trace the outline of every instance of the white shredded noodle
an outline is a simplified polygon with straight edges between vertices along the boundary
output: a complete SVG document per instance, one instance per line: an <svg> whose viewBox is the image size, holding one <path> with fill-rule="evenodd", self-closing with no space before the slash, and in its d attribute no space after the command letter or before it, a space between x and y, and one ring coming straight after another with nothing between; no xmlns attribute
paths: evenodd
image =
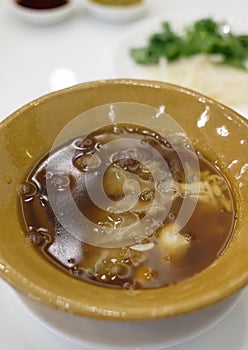
<svg viewBox="0 0 248 350"><path fill-rule="evenodd" d="M233 108L241 106L248 106L248 95L247 91L248 81L248 74L246 71L221 63L215 61L214 57L202 54L198 54L189 58L182 58L174 62L166 64L163 58L161 61L157 73L158 74L157 78L164 81L187 87L200 92L221 102Z"/></svg>

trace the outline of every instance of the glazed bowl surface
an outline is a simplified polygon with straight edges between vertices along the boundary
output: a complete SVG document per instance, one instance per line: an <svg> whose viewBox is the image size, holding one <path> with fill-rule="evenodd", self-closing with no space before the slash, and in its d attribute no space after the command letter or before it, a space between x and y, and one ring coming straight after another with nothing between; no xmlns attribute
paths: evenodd
<svg viewBox="0 0 248 350"><path fill-rule="evenodd" d="M205 96L185 88L160 82L121 79L85 83L46 95L22 107L2 122L0 126L1 163L0 172L0 188L2 201L0 209L0 276L16 288L31 297L52 307L80 315L106 319L127 320L144 320L162 318L187 313L207 306L217 302L236 292L248 283L248 204L248 158L247 154L248 132L248 122L234 111ZM180 126L190 139L195 149L207 159L217 165L229 181L235 205L235 225L231 241L221 256L207 268L193 277L171 286L144 290L128 290L103 287L78 280L66 274L50 263L32 247L26 237L20 214L18 190L25 177L39 159L50 150L57 136L66 125L80 114L95 107L120 102L128 102L144 104L158 108L164 105L166 111Z"/></svg>

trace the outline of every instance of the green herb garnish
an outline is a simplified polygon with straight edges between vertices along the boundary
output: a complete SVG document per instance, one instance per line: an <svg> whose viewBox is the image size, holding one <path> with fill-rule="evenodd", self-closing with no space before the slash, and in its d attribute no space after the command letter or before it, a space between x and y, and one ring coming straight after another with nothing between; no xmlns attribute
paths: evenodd
<svg viewBox="0 0 248 350"><path fill-rule="evenodd" d="M177 34L172 28L170 22L162 22L162 32L153 34L149 37L147 46L140 48L132 48L129 52L136 63L146 65L155 64L159 63L160 58L164 58L169 62L173 61L182 57L187 57L199 54L222 55L224 63L243 69L247 69L246 61L248 60L248 35L236 35L230 31L225 32L224 27L225 29L224 23L218 23L210 18L206 18L194 22L193 25L185 27L182 35Z"/></svg>

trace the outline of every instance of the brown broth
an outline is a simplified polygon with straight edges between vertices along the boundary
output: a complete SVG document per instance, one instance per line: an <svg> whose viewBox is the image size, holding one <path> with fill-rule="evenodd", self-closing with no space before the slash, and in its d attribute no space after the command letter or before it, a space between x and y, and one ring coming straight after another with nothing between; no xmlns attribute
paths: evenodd
<svg viewBox="0 0 248 350"><path fill-rule="evenodd" d="M76 278L89 282L110 287L118 287L139 289L166 286L177 283L198 273L215 261L223 251L230 239L234 223L234 207L229 186L226 180L214 166L200 156L199 161L201 176L201 183L207 187L212 186L210 191L212 198L208 198L204 193L200 196L192 216L184 227L178 232L176 237L182 246L179 250L172 250L164 242L171 234L166 233L176 219L185 195L190 196L194 194L180 192L172 203L169 213L154 232L149 234L139 242L142 246L150 249L142 251L137 250L137 246L124 246L120 248L105 248L81 242L66 231L56 219L47 196L47 189L46 185L48 154L33 168L20 188L21 208L28 239L39 253L65 272ZM152 131L131 125L120 124L110 125L96 131L84 139L83 137L72 140L54 151L52 157L61 158L71 144L76 145L73 157L73 165L70 169L69 176L69 186L74 199L81 212L89 219L97 224L114 225L118 228L120 221L132 221L133 213L128 212L120 215L114 212L110 213L99 208L88 195L85 186L85 173L89 172L93 174L99 166L106 166L106 170L103 178L103 185L108 197L117 202L125 197L123 191L118 182L118 176L126 175L138 179L147 189L141 193L137 206L143 209L134 213L141 220L147 213L144 208L153 202L156 184L150 170L140 162L132 158L132 153L140 149L129 149L127 144L128 157L118 155L116 159L110 146L108 156L111 161L107 167L107 159L90 158L102 147L110 142L124 137L137 140L141 143L146 143L155 148L167 163L174 180L178 185L185 183L185 175L177 153L166 139ZM211 182L207 183L207 179L217 179L219 187ZM58 184L63 185L64 178L60 178ZM51 179L56 179L57 174L53 174Z"/></svg>

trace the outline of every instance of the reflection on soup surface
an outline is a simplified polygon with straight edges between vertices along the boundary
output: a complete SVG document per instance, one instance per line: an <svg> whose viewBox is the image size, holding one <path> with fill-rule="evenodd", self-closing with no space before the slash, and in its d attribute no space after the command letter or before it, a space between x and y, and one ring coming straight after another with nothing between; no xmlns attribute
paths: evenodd
<svg viewBox="0 0 248 350"><path fill-rule="evenodd" d="M212 263L223 251L231 235L234 222L234 208L228 183L216 168L200 155L195 156L199 168L197 169L185 144L176 148L166 138L151 130L134 125L120 124L111 124L95 131L85 137L78 137L64 144L43 158L33 169L20 187L21 208L28 239L39 253L43 255L59 268L74 277L88 282L106 286L138 289L159 287L174 284L199 272ZM72 201L87 222L91 222L93 226L81 225L81 234L73 231L74 217L70 206ZM194 208L186 223L181 222L190 206ZM185 213L181 209L186 202ZM70 231L65 223L70 222Z"/></svg>

